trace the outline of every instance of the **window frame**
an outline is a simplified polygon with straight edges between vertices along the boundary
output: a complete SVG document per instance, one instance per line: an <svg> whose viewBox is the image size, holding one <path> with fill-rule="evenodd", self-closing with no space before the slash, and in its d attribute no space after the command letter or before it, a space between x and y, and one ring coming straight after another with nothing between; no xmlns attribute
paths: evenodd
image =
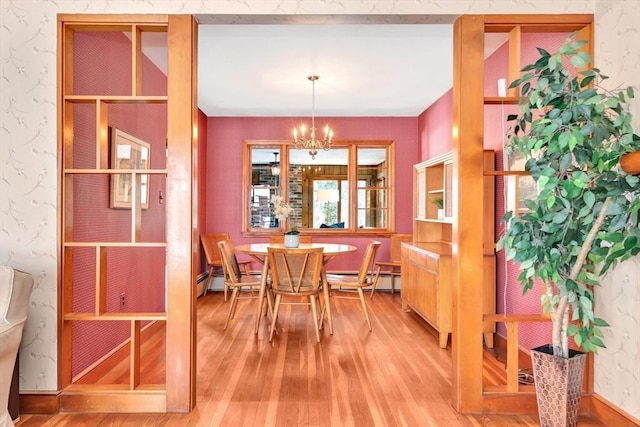
<svg viewBox="0 0 640 427"><path fill-rule="evenodd" d="M387 216L386 228L358 228L357 213L363 209L358 207L356 203L349 203L347 227L338 229L330 228L319 228L299 227L299 231L307 235L317 235L328 236L334 234L360 236L366 235L385 236L395 232L395 198L393 180L395 176L395 140L350 140L334 142L332 149L336 148L347 149L348 158L347 177L349 185L349 193L351 200L362 190L357 188L359 167L357 160L358 149L369 148L378 149L382 148L386 149L385 185L379 189L386 190L385 196L387 203L386 212ZM274 140L244 140L242 152L242 234L247 237L279 235L286 231L283 226L266 228L251 228L251 205L249 199L253 187L252 178L252 149L261 148L280 152L279 194L283 196L285 200L289 200L289 149L295 149L294 145L288 141Z"/></svg>

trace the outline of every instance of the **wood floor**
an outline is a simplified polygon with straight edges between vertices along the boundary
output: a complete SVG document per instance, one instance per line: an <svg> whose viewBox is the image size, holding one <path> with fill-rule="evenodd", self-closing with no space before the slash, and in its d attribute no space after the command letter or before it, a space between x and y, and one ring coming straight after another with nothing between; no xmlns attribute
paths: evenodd
<svg viewBox="0 0 640 427"><path fill-rule="evenodd" d="M253 334L255 300L241 300L236 315L225 332L223 325L229 304L223 301L222 293L211 292L198 299L198 343L197 408L189 414L59 414L54 416L22 415L16 427L87 426L305 426L538 426L537 416L458 415L450 405L450 352L439 348L436 336L422 320L410 313L402 313L399 294L377 293L372 300L368 300L373 331L369 331L357 300L332 299L335 335L323 331L321 343L316 343L310 311L300 306L282 306L279 322L279 332L272 344L268 342L267 317L263 321L258 337ZM154 344L156 357L143 358L162 368L162 372L149 373L156 378L164 376L163 342ZM602 426L588 417L580 417L580 427ZM117 372L111 372L112 379L121 375Z"/></svg>

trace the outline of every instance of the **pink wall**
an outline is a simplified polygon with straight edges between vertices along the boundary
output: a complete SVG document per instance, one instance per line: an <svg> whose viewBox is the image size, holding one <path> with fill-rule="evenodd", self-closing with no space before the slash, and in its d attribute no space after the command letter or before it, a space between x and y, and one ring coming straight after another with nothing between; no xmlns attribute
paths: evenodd
<svg viewBox="0 0 640 427"><path fill-rule="evenodd" d="M208 121L207 144L207 189L206 232L228 231L235 244L249 243L255 241L264 241L264 238L246 238L241 235L241 226L242 146L243 140L264 140L281 141L289 137L291 128L300 123L301 118L221 117L210 117ZM393 140L396 144L395 150L396 156L395 196L396 232L409 234L412 230L412 167L418 157L417 118L395 118L391 117L353 118L326 118L336 133L336 140ZM359 251L348 256L341 256L332 260L329 268L333 270L357 270L365 247L370 237L353 238L340 238L340 241L358 246ZM388 258L389 253L388 238L379 238L384 243L379 254L380 259ZM335 238L328 237L314 238L315 241L335 241ZM324 122L325 118L321 118L320 123Z"/></svg>
<svg viewBox="0 0 640 427"><path fill-rule="evenodd" d="M452 89L450 89L424 112L419 117L419 129L421 154L420 161L427 160L448 152L452 150L453 107Z"/></svg>
<svg viewBox="0 0 640 427"><path fill-rule="evenodd" d="M108 248L107 253L107 312L164 312L164 276L165 252L163 248ZM131 42L124 34L112 33L76 33L74 57L74 94L131 95ZM78 241L129 241L131 212L127 209L111 209L109 205L110 181L107 176L89 175L75 175L74 182L73 240ZM165 150L167 113L165 105L123 104L109 104L108 109L108 125L120 129L151 144L150 168L164 169L166 162ZM73 322L72 375L76 375L130 337L130 322ZM93 104L75 104L73 108L74 118L74 135L73 168L95 168L96 113ZM95 303L95 250L90 248L73 249L74 273L73 310L77 312L93 312ZM159 201L158 193L165 190L165 177L151 176L149 186L149 208L142 212L142 241L165 242L165 208ZM143 93L150 95L166 95L167 77L145 58L143 65L144 81ZM125 310L120 309L119 298L124 291L127 300Z"/></svg>

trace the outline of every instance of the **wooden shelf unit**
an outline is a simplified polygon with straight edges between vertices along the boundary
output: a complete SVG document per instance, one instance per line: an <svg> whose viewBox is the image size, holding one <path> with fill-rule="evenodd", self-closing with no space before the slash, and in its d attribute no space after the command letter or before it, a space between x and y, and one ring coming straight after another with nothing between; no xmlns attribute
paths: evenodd
<svg viewBox="0 0 640 427"><path fill-rule="evenodd" d="M414 166L414 242L402 244L401 254L402 288L401 292L403 308L417 313L438 332L440 348L446 348L449 336L452 332L452 290L451 267L453 215L452 184L453 172L452 153L447 153ZM494 314L496 309L496 283L494 243L495 219L495 176L488 174L484 177L483 218L483 245L484 257L482 285L483 289L483 309L485 314ZM486 347L493 347L493 334L495 330L495 324L486 321L483 328ZM495 166L495 153L491 150L483 150L485 172L493 171ZM441 220L437 215L437 208L433 202L436 197L444 198L445 214Z"/></svg>

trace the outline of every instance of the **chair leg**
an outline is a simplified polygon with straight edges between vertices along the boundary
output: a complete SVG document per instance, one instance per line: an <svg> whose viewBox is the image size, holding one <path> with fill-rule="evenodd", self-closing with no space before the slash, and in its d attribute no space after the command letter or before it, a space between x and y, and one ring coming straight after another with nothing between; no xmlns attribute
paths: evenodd
<svg viewBox="0 0 640 427"><path fill-rule="evenodd" d="M370 298L372 299L377 285L377 281L376 279L372 286ZM382 266L378 266L376 273L376 277L379 277L381 270Z"/></svg>
<svg viewBox="0 0 640 427"><path fill-rule="evenodd" d="M231 319L235 311L235 308L237 304L238 297L239 291L240 291L238 287L234 287L231 297L230 307L228 313L225 323L224 328L226 330L230 319Z"/></svg>
<svg viewBox="0 0 640 427"><path fill-rule="evenodd" d="M273 311L273 315L270 332L269 335L269 342L272 342L274 331L276 327L276 323L280 305L281 299L281 294L276 294L275 299Z"/></svg>
<svg viewBox="0 0 640 427"><path fill-rule="evenodd" d="M397 268L393 268L393 269L391 272L391 293L394 294L395 292L395 282L396 276L400 273L395 269Z"/></svg>
<svg viewBox="0 0 640 427"><path fill-rule="evenodd" d="M309 295L309 299L313 317L314 321L315 332L316 336L317 342L320 342L319 321L318 317L317 300L315 295Z"/></svg>
<svg viewBox="0 0 640 427"><path fill-rule="evenodd" d="M209 289L212 284L213 279L214 267L210 267L206 284L204 289L204 293L203 296L207 296L206 295Z"/></svg>
<svg viewBox="0 0 640 427"><path fill-rule="evenodd" d="M372 329L365 301L363 291L361 287L358 287L357 289L362 306L365 317L370 331L372 330Z"/></svg>

